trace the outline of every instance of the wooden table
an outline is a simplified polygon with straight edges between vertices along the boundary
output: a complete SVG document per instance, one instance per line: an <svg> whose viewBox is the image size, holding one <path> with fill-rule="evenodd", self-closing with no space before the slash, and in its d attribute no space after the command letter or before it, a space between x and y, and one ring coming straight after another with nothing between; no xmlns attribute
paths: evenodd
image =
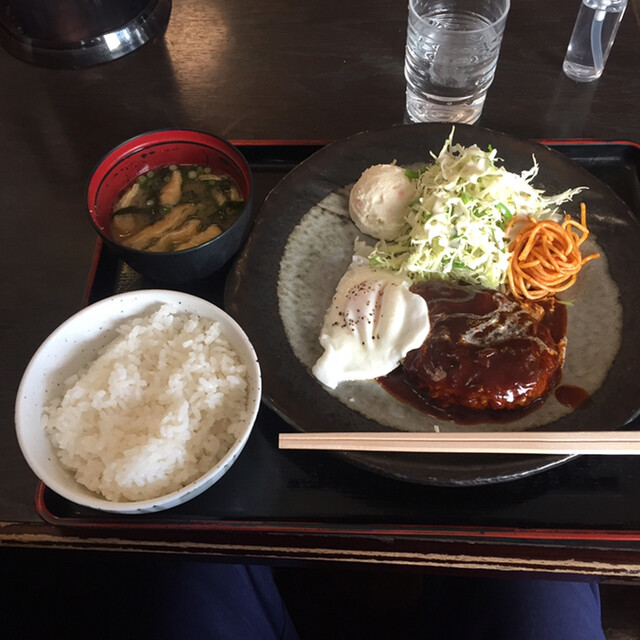
<svg viewBox="0 0 640 640"><path fill-rule="evenodd" d="M83 305L96 242L83 202L85 184L93 167L108 150L125 139L150 129L177 126L206 130L234 140L327 141L404 122L403 56L407 8L400 0L306 3L287 1L186 0L175 4L166 36L117 61L84 70L52 70L29 65L0 50L0 177L0 208L3 216L1 322L2 354L0 477L0 546L146 551L277 562L361 563L426 567L439 570L559 573L614 579L640 579L640 474L630 458L580 459L532 479L479 490L413 486L381 478L324 455L276 451L277 420L271 415L253 440L254 456L265 455L279 484L260 493L231 474L214 490L222 516L204 524L187 513L180 528L166 527L161 520L114 523L44 520L34 506L37 481L23 460L14 433L13 408L20 377L31 355L54 328ZM576 84L562 75L562 61L579 2L513 0L499 64L479 125L525 138L555 140L640 141L640 73L640 2L632 0L602 78L593 84ZM568 503L587 520L540 522L540 513L562 513Z"/></svg>

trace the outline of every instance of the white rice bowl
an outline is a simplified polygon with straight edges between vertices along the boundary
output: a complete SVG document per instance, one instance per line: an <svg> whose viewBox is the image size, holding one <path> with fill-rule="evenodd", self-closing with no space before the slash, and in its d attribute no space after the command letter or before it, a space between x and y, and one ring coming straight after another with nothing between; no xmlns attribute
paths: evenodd
<svg viewBox="0 0 640 640"><path fill-rule="evenodd" d="M256 355L243 330L224 312L211 303L191 295L165 290L142 290L113 296L81 310L55 330L36 352L23 375L16 401L16 430L22 453L35 474L52 490L75 503L105 511L124 513L141 513L167 509L198 495L225 474L246 444L259 409L262 383Z"/></svg>

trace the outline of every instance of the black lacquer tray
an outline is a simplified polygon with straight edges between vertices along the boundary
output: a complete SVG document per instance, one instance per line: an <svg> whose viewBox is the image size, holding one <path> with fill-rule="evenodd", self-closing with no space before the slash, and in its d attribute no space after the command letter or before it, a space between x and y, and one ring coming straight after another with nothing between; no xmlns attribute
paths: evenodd
<svg viewBox="0 0 640 640"><path fill-rule="evenodd" d="M469 537L492 535L514 539L535 538L549 540L583 539L640 540L640 511L636 506L640 495L640 466L635 456L580 456L540 473L504 483L481 486L453 487L425 486L378 475L349 463L341 456L315 452L280 451L277 446L278 433L291 428L275 413L263 405L251 437L241 457L223 479L205 493L185 504L163 513L123 517L97 512L72 504L41 484L37 489L36 506L42 519L57 526L74 528L175 529L245 529L277 531L336 531L342 533L401 531L406 533L430 531ZM614 189L636 215L640 215L640 145L623 141L541 141L571 158ZM253 168L256 185L256 209L273 186L293 167L324 145L324 141L236 141ZM120 262L104 247L98 245L86 293L87 304L118 292L152 286ZM220 273L185 290L222 305L226 273Z"/></svg>

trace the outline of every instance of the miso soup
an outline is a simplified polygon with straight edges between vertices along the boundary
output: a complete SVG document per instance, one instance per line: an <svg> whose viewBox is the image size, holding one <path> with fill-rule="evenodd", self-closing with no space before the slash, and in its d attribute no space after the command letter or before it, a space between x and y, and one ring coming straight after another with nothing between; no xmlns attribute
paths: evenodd
<svg viewBox="0 0 640 640"><path fill-rule="evenodd" d="M141 175L123 191L113 208L111 219L111 236L122 244L135 249L156 252L179 251L195 247L219 235L236 221L243 209L244 202L237 185L229 175L215 173L208 167L193 165L171 165L148 171Z"/></svg>

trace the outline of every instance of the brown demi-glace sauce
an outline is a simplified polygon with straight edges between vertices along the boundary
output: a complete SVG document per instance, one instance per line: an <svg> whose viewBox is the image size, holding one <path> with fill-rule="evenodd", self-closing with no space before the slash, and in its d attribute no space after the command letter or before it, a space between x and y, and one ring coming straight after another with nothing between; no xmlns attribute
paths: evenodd
<svg viewBox="0 0 640 640"><path fill-rule="evenodd" d="M555 397L561 404L572 409L576 409L586 404L590 399L589 393L581 387L573 385L564 384L559 386L555 390Z"/></svg>
<svg viewBox="0 0 640 640"><path fill-rule="evenodd" d="M431 326L429 335L421 347L409 352L401 366L378 381L387 391L400 400L424 412L440 418L463 424L512 421L538 407L560 381L563 360L567 320L566 307L553 299L532 303L520 303L497 291L442 281L428 281L413 286L412 290L427 301Z"/></svg>

